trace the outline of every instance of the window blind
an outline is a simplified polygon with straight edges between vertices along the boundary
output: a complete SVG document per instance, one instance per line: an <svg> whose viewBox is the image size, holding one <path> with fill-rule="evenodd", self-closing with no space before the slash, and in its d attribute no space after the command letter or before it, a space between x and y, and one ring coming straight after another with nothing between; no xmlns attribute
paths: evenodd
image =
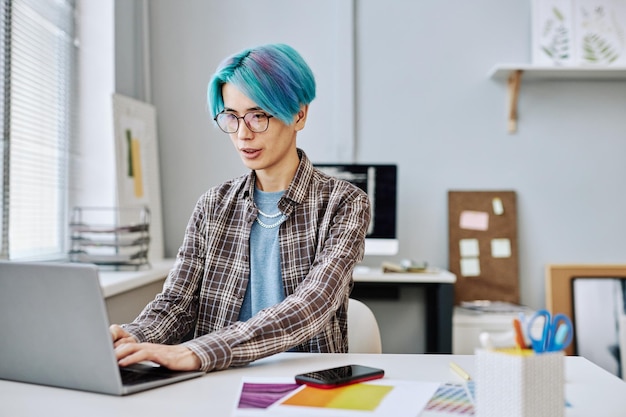
<svg viewBox="0 0 626 417"><path fill-rule="evenodd" d="M11 259L50 259L62 257L66 252L68 223L68 175L69 153L75 128L76 75L75 4L74 0L2 0L2 77L3 81L2 122L2 245L0 257Z"/></svg>

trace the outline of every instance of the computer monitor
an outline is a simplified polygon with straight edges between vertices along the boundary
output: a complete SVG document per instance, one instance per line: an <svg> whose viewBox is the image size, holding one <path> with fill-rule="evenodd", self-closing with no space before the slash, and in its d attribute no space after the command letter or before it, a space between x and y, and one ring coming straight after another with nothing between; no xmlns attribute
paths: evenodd
<svg viewBox="0 0 626 417"><path fill-rule="evenodd" d="M372 215L365 242L365 255L379 255L384 256L397 255L399 248L399 242L396 235L397 197L397 164L324 164L313 164L319 169L327 174L350 182L366 192L370 199Z"/></svg>

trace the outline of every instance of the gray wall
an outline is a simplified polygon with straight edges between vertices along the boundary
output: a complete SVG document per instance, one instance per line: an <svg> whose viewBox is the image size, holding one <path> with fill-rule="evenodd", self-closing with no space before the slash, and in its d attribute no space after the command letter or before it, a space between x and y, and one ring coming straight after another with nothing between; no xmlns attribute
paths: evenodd
<svg viewBox="0 0 626 417"><path fill-rule="evenodd" d="M291 0L280 0L250 3L245 1L215 1L189 0L173 2L174 1L150 1L150 36L152 90L153 104L157 106L163 199L165 249L166 255L174 256L182 239L182 235L193 206L200 194L208 188L246 171L227 136L214 126L207 109L206 90L209 79L217 66L225 57L246 47L272 42L287 42L297 48L316 70L315 74L318 80L318 97L311 108L306 129L299 137L299 143L310 152L310 157L336 157L336 137L347 129L334 118L343 110L352 111L352 99L346 107L341 102L352 98L352 70L346 76L342 66L353 63L334 51L352 50L350 22L349 2L330 0L303 3L296 8Z"/></svg>
<svg viewBox="0 0 626 417"><path fill-rule="evenodd" d="M151 99L157 108L166 257L174 257L194 202L205 189L244 171L227 138L212 126L205 104L206 83L221 58L246 46L278 41L289 43L301 51L318 77L318 98L313 102L309 124L298 142L315 161L352 160L359 162L393 162L399 165L399 235L401 246L399 257L416 258L444 268L448 265L447 190L513 189L518 193L518 217L521 302L535 308L544 306L544 266L548 263L626 263L626 163L626 81L523 81L519 104L519 128L516 134L506 133L506 84L488 78L489 69L498 62L530 62L530 3L526 0L425 1L403 0L332 0L296 3L289 0L237 1L150 0L149 9ZM126 63L117 65L118 86L140 99L144 91L132 83L137 71ZM407 326L414 326L413 310L404 319ZM136 29L115 27L130 37ZM372 256L365 264L376 265L383 260ZM384 321L396 313L383 309ZM117 48L129 47L117 36ZM116 1L116 15L126 6Z"/></svg>
<svg viewBox="0 0 626 417"><path fill-rule="evenodd" d="M624 262L626 258L626 163L626 82L560 81L522 82L519 106L519 131L513 135L506 132L506 85L487 78L488 70L498 62L530 62L530 2L525 0L435 1L357 1L357 144L359 160L382 159L398 162L400 174L400 241L404 255L426 259L436 265L447 266L447 216L446 191L450 189L514 189L518 194L518 221L521 301L536 308L544 305L544 265L548 263ZM380 113L394 112L400 120L393 131L380 122Z"/></svg>

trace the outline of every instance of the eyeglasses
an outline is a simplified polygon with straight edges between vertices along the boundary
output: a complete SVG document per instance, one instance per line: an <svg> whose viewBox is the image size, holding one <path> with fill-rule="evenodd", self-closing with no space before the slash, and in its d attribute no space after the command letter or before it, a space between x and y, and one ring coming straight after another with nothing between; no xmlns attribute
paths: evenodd
<svg viewBox="0 0 626 417"><path fill-rule="evenodd" d="M240 119L242 119L248 128L255 133L261 133L267 130L269 125L269 119L274 116L258 111L246 113L243 117L239 117L234 114L221 112L214 119L222 131L228 134L236 133L239 128Z"/></svg>

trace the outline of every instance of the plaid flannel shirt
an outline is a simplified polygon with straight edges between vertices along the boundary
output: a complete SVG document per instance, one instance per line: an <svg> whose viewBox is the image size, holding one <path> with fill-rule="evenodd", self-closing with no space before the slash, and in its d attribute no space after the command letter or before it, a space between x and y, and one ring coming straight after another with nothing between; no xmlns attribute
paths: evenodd
<svg viewBox="0 0 626 417"><path fill-rule="evenodd" d="M286 297L283 302L263 310L246 322L239 322L238 318L249 277L249 235L258 212L253 202L255 171L208 190L198 201L190 219L174 267L169 273L163 289L134 322L123 327L141 342L174 344L180 342L193 330L193 338L183 343L201 359L201 370L208 371L247 364L257 359L290 349L308 352L347 352L347 314L348 298L353 285L352 276L353 268L363 257L365 236L370 220L369 198L363 191L349 183L329 176L314 168L304 152L299 149L300 163L294 178L278 205L287 218L280 226L279 236L283 285Z"/></svg>

